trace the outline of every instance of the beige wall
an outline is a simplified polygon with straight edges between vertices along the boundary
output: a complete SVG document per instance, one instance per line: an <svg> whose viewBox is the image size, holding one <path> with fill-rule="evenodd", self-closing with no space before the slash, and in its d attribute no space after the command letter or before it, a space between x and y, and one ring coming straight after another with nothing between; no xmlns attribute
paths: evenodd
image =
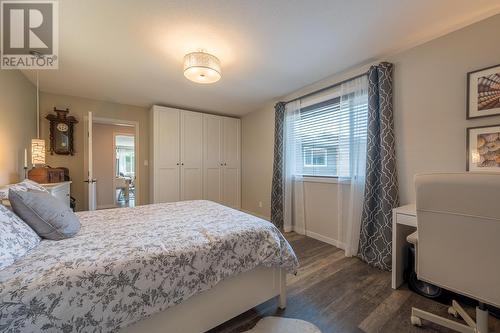
<svg viewBox="0 0 500 333"><path fill-rule="evenodd" d="M244 116L241 122L242 134L242 177L241 181L242 193L242 209L247 210L262 217L269 218L270 212L272 170L274 149L274 112L272 112L272 105L268 108L260 111L250 113ZM262 202L262 207L259 207L259 202Z"/></svg>
<svg viewBox="0 0 500 333"><path fill-rule="evenodd" d="M97 197L97 205L98 209L103 208L108 208L116 206L115 199L115 195L114 180L115 176L114 165L115 156L114 145L114 138L115 134L129 134L133 136L135 133L135 128L128 126L122 126L94 123L93 126L93 156L94 176L97 181L96 187Z"/></svg>
<svg viewBox="0 0 500 333"><path fill-rule="evenodd" d="M304 181L304 206L305 226L308 233L329 243L341 246L345 238L346 230L344 227L348 215L343 212L347 212L350 189L350 185L346 184L312 182Z"/></svg>
<svg viewBox="0 0 500 333"><path fill-rule="evenodd" d="M466 127L500 123L500 117L495 117L465 121L466 95L466 72L500 63L500 43L496 43L500 29L500 14L493 17L401 53L380 60L390 61L395 64L394 83L394 95L396 146L401 203L408 203L414 201L413 177L416 173L434 171L465 171L465 133ZM273 161L274 115L273 102L261 110L245 115L242 119L242 152L243 156L242 177L242 208L265 217L270 217L270 196ZM328 78L280 99L286 100L334 83L366 71L368 64ZM325 204L315 205L313 209L306 207L306 211L315 211L315 221L325 223L325 217L331 215L330 208ZM312 189L306 192L306 201L312 203L321 202L324 189L318 190ZM260 200L263 204L261 209L257 204Z"/></svg>
<svg viewBox="0 0 500 333"><path fill-rule="evenodd" d="M415 201L413 178L416 173L435 171L466 171L466 128L500 123L500 117L495 117L472 120L466 120L466 73L500 63L500 43L489 41L497 41L500 28L500 14L493 17L388 59L395 64L394 89L395 127L397 142L396 146L401 198L402 204Z"/></svg>
<svg viewBox="0 0 500 333"><path fill-rule="evenodd" d="M108 102L76 97L41 93L42 135L47 141L49 137L49 122L45 119L45 115L52 112L54 107L61 108L69 107L71 115L75 116L79 122L76 126L74 137L75 148L76 152L74 156L53 155L47 154L47 164L53 167L61 166L69 168L71 177L73 181L71 190L72 196L76 198L77 202L77 210L82 210L86 208L85 197L86 189L84 181L84 140L86 140L84 133L84 117L86 117L89 110L93 112L94 117L117 119L139 122L138 154L139 164L138 176L140 181L137 183L139 187L140 200L139 204L149 203L149 176L148 167L144 165L144 161L149 160L149 110L145 108Z"/></svg>
<svg viewBox="0 0 500 333"><path fill-rule="evenodd" d="M31 139L36 137L36 89L19 70L0 70L0 185L17 182L24 177L24 150L28 149L28 166L30 163L30 147Z"/></svg>

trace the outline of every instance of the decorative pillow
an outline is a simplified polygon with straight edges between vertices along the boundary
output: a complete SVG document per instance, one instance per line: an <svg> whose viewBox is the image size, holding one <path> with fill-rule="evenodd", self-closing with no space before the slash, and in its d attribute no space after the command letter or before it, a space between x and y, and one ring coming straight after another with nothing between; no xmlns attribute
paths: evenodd
<svg viewBox="0 0 500 333"><path fill-rule="evenodd" d="M16 190L21 191L35 190L43 192L48 192L44 187L40 186L37 182L27 179L26 179L16 184L7 185L0 188L0 200L6 200L8 199L9 191L11 188Z"/></svg>
<svg viewBox="0 0 500 333"><path fill-rule="evenodd" d="M3 186L5 187L0 188L0 201L7 200L8 200L8 195L9 187L7 186Z"/></svg>
<svg viewBox="0 0 500 333"><path fill-rule="evenodd" d="M15 214L2 205L0 205L0 271L14 263L19 258L23 256L40 242L40 237L25 223Z"/></svg>
<svg viewBox="0 0 500 333"><path fill-rule="evenodd" d="M14 212L26 222L31 228L35 230L40 237L52 240L59 240L69 238L75 236L78 232L80 228L80 222L78 218L68 206L48 193L34 190L21 191L11 188L9 192L9 198Z"/></svg>
<svg viewBox="0 0 500 333"><path fill-rule="evenodd" d="M7 209L11 211L13 211L12 207L11 206L10 201L7 199L0 199L0 204L4 206Z"/></svg>

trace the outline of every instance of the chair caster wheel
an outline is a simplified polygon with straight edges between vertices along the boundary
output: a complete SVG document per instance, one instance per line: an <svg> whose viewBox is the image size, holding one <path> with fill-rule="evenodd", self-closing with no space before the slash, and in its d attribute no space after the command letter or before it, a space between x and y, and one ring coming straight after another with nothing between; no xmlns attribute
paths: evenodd
<svg viewBox="0 0 500 333"><path fill-rule="evenodd" d="M415 316L411 316L411 324L415 326L421 327L422 326L422 322L420 318Z"/></svg>
<svg viewBox="0 0 500 333"><path fill-rule="evenodd" d="M459 316L459 315L455 308L453 307L449 307L448 310L448 314L452 315L453 317L458 318Z"/></svg>

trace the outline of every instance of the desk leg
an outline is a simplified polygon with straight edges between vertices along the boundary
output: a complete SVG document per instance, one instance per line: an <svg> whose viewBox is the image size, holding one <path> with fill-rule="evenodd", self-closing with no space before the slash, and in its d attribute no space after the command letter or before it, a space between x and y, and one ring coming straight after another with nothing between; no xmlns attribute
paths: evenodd
<svg viewBox="0 0 500 333"><path fill-rule="evenodd" d="M404 282L404 276L403 278L405 268L407 265L407 258L409 245L406 240L407 236L416 230L414 227L409 226L397 223L396 216L393 216L393 224L392 247L392 282L391 284L393 289L397 289Z"/></svg>

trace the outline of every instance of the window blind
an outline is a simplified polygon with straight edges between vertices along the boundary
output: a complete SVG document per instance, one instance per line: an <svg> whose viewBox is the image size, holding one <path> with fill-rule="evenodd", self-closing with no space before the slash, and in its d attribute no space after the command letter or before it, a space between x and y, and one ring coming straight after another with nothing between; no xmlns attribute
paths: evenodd
<svg viewBox="0 0 500 333"><path fill-rule="evenodd" d="M351 158L353 146L367 135L367 121L368 101L366 95L360 96L353 93L337 97L300 109L299 116L293 119L293 139L295 143L295 174L306 176L339 177L350 177L351 171Z"/></svg>

